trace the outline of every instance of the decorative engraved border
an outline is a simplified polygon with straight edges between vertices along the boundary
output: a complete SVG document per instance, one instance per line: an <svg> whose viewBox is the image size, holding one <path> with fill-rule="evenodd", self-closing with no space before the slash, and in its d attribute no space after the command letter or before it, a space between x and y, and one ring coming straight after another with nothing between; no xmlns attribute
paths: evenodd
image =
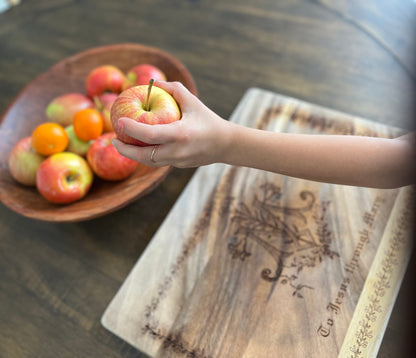
<svg viewBox="0 0 416 358"><path fill-rule="evenodd" d="M149 333L153 338L158 339L163 341L163 348L172 350L175 353L185 355L186 358L214 358L210 355L206 355L204 349L192 348L189 343L182 338L180 334L172 334L164 335L159 329L151 327L148 323L143 329L143 333Z"/></svg>
<svg viewBox="0 0 416 358"><path fill-rule="evenodd" d="M403 248L408 242L413 217L412 204L413 195L408 195L405 199L396 223L393 235L390 238L388 246L383 252L381 263L375 274L376 280L374 284L373 289L366 297L367 303L364 309L365 315L359 322L354 333L355 341L349 344L349 351L353 353L348 358L354 358L367 357L365 351L374 338L376 338L379 332L374 332L373 328L379 318L385 311L392 307L386 307L383 298L387 292L391 287L391 279L395 272L403 263L404 259L400 253Z"/></svg>

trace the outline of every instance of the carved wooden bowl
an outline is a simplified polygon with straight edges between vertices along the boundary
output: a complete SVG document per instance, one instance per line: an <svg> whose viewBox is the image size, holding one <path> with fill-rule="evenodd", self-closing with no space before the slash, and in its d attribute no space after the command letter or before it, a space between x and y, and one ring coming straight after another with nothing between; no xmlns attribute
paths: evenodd
<svg viewBox="0 0 416 358"><path fill-rule="evenodd" d="M23 186L16 182L11 176L8 169L8 156L14 145L20 139L30 135L36 126L45 121L45 110L48 103L54 98L59 95L71 92L78 92L85 93L84 83L87 75L95 67L105 64L115 65L125 72L135 65L141 63L150 63L160 68L166 74L168 81L181 81L192 93L197 94L196 86L191 75L182 63L169 54L158 49L137 44L118 44L94 48L64 59L36 78L24 88L12 102L0 119L0 200L11 209L27 217L46 221L63 222L74 222L95 218L114 211L123 207L148 193L164 180L170 171L170 167L155 168L143 167L139 169L128 179L118 182L106 182L95 176L93 185L86 197L74 203L67 205L58 205L50 203L39 194L36 188Z"/></svg>

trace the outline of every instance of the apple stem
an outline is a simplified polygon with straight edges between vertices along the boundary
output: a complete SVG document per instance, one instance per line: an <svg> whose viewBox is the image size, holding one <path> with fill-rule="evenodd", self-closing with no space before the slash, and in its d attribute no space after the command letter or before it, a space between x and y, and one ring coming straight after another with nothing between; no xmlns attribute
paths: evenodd
<svg viewBox="0 0 416 358"><path fill-rule="evenodd" d="M151 110L150 109L150 104L149 102L151 90L154 82L154 78L150 79L148 89L147 96L145 104L145 108L143 108L147 111Z"/></svg>

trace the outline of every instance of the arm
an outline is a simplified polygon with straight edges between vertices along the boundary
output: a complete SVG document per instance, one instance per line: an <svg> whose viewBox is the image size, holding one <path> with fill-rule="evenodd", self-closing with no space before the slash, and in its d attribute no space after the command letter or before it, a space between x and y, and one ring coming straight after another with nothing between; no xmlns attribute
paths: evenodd
<svg viewBox="0 0 416 358"><path fill-rule="evenodd" d="M415 161L413 142L415 138L414 134L404 136L394 139L337 135L310 135L268 132L240 127L235 127L234 132L234 138L232 142L236 149L227 151L226 162L231 164L248 166L295 177L311 180L330 183L383 188L396 187L409 184L412 180L412 165Z"/></svg>
<svg viewBox="0 0 416 358"><path fill-rule="evenodd" d="M415 160L414 147L415 133L394 139L333 135L308 135L271 132L244 127L222 119L204 105L180 84L174 83L158 82L158 86L172 94L182 108L182 120L166 125L148 125L139 123L127 118L120 119L127 134L145 142L159 145L154 154L155 164L150 159L154 146L146 147L130 146L115 139L114 144L121 154L150 166L172 165L178 167L194 167L218 162L261 169L290 176L317 181L341 184L384 188L401 186L412 183L412 165Z"/></svg>

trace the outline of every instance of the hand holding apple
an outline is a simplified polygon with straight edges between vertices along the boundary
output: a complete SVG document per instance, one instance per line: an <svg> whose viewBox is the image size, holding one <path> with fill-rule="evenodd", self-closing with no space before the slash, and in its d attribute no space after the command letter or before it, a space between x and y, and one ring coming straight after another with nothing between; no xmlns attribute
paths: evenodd
<svg viewBox="0 0 416 358"><path fill-rule="evenodd" d="M124 136L133 138L137 141L143 142L158 146L141 147L124 143L122 140L114 140L114 144L119 152L123 155L146 165L156 167L170 165L181 168L188 167L194 167L223 161L224 155L232 149L229 145L231 139L233 124L223 119L209 109L195 96L188 91L180 82L165 82L157 81L157 86L174 96L182 111L182 120L162 125L148 125L141 123L135 119L128 118L128 114L124 112L118 127ZM150 160L153 151L154 162ZM111 119L119 118L115 116Z"/></svg>
<svg viewBox="0 0 416 358"><path fill-rule="evenodd" d="M36 178L36 184L39 191L48 201L58 204L67 204L81 199L88 193L93 181L93 174L86 160L76 154L67 152L62 152L53 155L44 160L39 167Z"/></svg>
<svg viewBox="0 0 416 358"><path fill-rule="evenodd" d="M154 86L151 80L148 86L143 85L130 88L122 92L113 104L111 112L111 119L113 127L118 139L126 143L141 146L149 145L147 143L127 135L118 124L118 120L123 117L127 117L133 119L138 122L152 125L159 124L166 124L180 120L181 116L181 112L174 98L165 89Z"/></svg>

